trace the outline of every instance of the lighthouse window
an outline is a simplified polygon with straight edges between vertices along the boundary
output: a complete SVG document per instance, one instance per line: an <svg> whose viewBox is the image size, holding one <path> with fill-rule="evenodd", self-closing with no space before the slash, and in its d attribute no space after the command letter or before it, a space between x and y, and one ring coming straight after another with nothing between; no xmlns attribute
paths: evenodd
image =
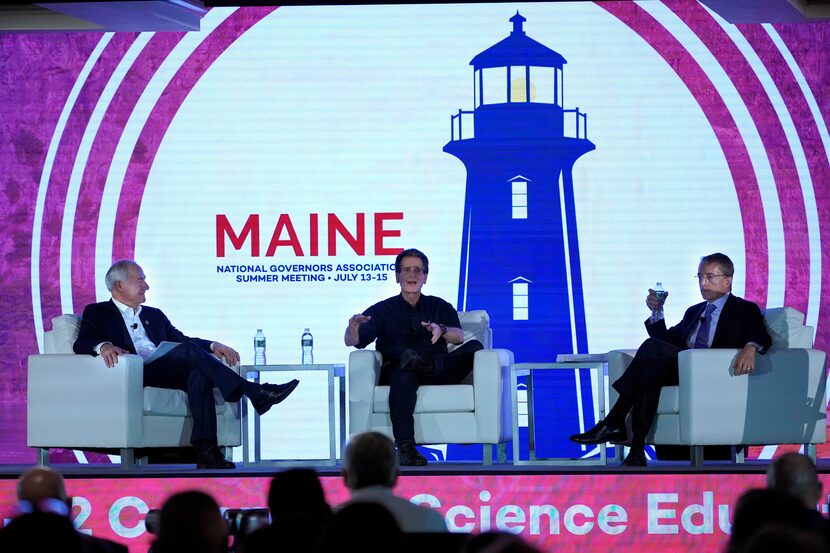
<svg viewBox="0 0 830 553"><path fill-rule="evenodd" d="M512 210L512 219L527 219L527 208L528 204L527 189L527 181L514 181L512 184L511 204Z"/></svg>
<svg viewBox="0 0 830 553"><path fill-rule="evenodd" d="M493 104L506 103L507 99L507 67L483 68L481 77L483 87L481 102L483 104Z"/></svg>
<svg viewBox="0 0 830 553"><path fill-rule="evenodd" d="M555 76L556 68L534 66L530 68L531 102L552 104L555 103Z"/></svg>
<svg viewBox="0 0 830 553"><path fill-rule="evenodd" d="M524 282L515 282L512 284L513 300L513 320L529 320L529 290L528 283Z"/></svg>
<svg viewBox="0 0 830 553"><path fill-rule="evenodd" d="M510 66L510 102L528 102L528 93L527 66ZM531 90L531 102L536 90Z"/></svg>

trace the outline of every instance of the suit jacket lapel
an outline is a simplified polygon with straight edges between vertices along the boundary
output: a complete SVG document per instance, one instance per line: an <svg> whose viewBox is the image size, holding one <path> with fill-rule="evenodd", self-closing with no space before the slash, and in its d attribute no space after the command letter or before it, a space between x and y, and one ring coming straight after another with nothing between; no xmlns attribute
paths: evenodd
<svg viewBox="0 0 830 553"><path fill-rule="evenodd" d="M159 330L158 326L155 322L154 318L150 316L150 311L145 307L142 308L141 322L149 339L157 346L162 341L157 330Z"/></svg>
<svg viewBox="0 0 830 553"><path fill-rule="evenodd" d="M127 349L133 353L136 353L135 347L123 317L117 306L116 306L112 300L108 300L108 304L116 321L116 325L120 327L122 339Z"/></svg>
<svg viewBox="0 0 830 553"><path fill-rule="evenodd" d="M735 305L734 296L730 293L719 316L717 324L713 338L711 348L721 347L720 345L724 340L726 335L731 329L731 320Z"/></svg>

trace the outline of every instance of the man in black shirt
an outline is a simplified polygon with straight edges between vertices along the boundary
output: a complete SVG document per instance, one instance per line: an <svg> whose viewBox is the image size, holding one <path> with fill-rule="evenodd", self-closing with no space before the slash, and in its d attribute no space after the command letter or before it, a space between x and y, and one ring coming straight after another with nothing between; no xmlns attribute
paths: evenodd
<svg viewBox="0 0 830 553"><path fill-rule="evenodd" d="M400 285L401 293L378 303L350 318L344 337L344 344L362 349L376 340L376 348L383 356L380 379L380 385L390 385L389 403L393 432L402 466L422 466L428 463L415 447L414 414L418 386L424 384L458 384L472 371L475 352L484 348L476 339L463 344L464 336L455 308L440 297L424 295L420 292L427 280L429 269L427 256L416 249L407 249L398 254L395 264L396 282ZM448 354L447 343L461 345Z"/></svg>

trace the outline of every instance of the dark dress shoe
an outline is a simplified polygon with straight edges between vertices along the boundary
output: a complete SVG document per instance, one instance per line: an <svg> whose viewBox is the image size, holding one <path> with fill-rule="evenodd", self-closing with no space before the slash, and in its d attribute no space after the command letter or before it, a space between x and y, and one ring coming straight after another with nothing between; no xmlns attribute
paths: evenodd
<svg viewBox="0 0 830 553"><path fill-rule="evenodd" d="M647 462L646 457L643 449L635 448L631 448L629 453L622 462L620 466L633 467L647 467Z"/></svg>
<svg viewBox="0 0 830 553"><path fill-rule="evenodd" d="M427 460L417 449L414 443L407 443L398 444L399 465L404 466L425 466L428 464Z"/></svg>
<svg viewBox="0 0 830 553"><path fill-rule="evenodd" d="M256 397L251 399L251 403L259 415L263 415L273 406L281 402L288 397L299 384L299 380L295 379L283 384L265 384L261 385L260 391Z"/></svg>
<svg viewBox="0 0 830 553"><path fill-rule="evenodd" d="M583 433L580 433L570 436L570 440L580 444L599 444L607 442L622 441L628 437L625 428L620 428L609 426L604 422L600 422L591 429Z"/></svg>
<svg viewBox="0 0 830 553"><path fill-rule="evenodd" d="M226 459L219 448L215 446L212 446L199 453L197 457L197 469L234 469L236 464Z"/></svg>

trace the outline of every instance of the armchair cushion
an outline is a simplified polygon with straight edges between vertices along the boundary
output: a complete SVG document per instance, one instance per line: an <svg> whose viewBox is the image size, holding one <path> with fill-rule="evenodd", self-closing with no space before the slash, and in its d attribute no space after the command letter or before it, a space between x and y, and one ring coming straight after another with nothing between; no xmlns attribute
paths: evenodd
<svg viewBox="0 0 830 553"><path fill-rule="evenodd" d="M63 314L52 319L52 332L44 335L44 349L45 353L74 354L73 345L79 333L81 321L79 317L73 314Z"/></svg>
<svg viewBox="0 0 830 553"><path fill-rule="evenodd" d="M804 315L795 309L788 307L781 307L762 310L772 341L771 349L790 348L811 348L813 343L813 327L804 326Z"/></svg>
<svg viewBox="0 0 830 553"><path fill-rule="evenodd" d="M418 387L415 413L446 412L471 412L475 410L475 402L473 386L461 384L459 385L427 385ZM390 413L388 399L390 386L375 386L373 408L374 413Z"/></svg>
<svg viewBox="0 0 830 553"><path fill-rule="evenodd" d="M473 339L480 341L486 350L492 348L492 332L489 325L489 316L487 312L483 310L471 310L473 311L458 312L459 318L464 335L464 343L468 342ZM451 344L448 348L450 352L458 346Z"/></svg>
<svg viewBox="0 0 830 553"><path fill-rule="evenodd" d="M184 417L189 415L186 391L178 390L174 390L147 386L144 388L143 411L146 415L173 416ZM217 389L214 390L215 411L217 415L223 415L228 408L228 405Z"/></svg>

